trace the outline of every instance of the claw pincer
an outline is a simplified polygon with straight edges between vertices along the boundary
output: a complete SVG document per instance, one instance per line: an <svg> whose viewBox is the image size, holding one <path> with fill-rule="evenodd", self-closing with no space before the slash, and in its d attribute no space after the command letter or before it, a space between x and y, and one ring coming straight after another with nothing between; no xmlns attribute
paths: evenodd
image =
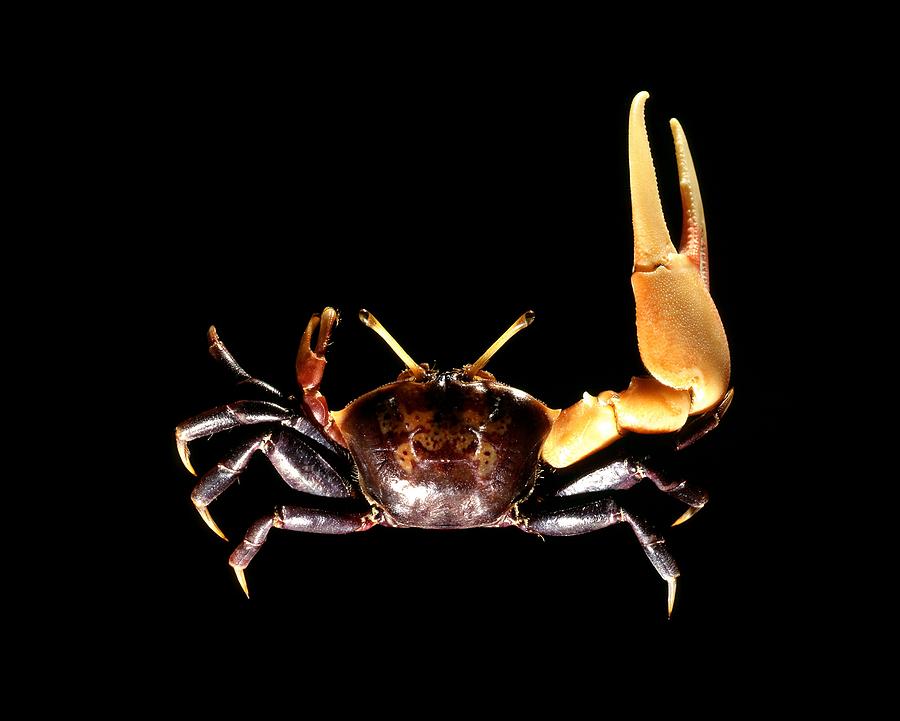
<svg viewBox="0 0 900 721"><path fill-rule="evenodd" d="M664 386L690 392L690 414L695 415L706 411L718 404L728 389L730 374L730 354L723 325L708 289L708 257L705 221L698 183L686 137L677 120L670 121L676 147L683 211L683 227L679 253L673 247L663 215L644 119L644 107L649 94L642 91L633 100L629 122L629 153L635 250L632 286L635 294L638 344L642 360L650 374Z"/></svg>
<svg viewBox="0 0 900 721"><path fill-rule="evenodd" d="M679 122L674 119L670 122L675 141L683 211L683 227L679 253L672 244L663 213L644 118L644 107L649 94L641 91L633 100L629 118L629 158L634 238L634 260L632 283L636 305L637 339L641 358L651 377L634 377L625 392L604 391L596 397L586 393L582 401L562 411L543 448L543 459L554 467L565 467L615 442L626 433L671 433L683 429L689 417L706 413L716 408L727 393L730 376L730 356L725 330L709 291L707 235L699 187L688 143Z"/></svg>

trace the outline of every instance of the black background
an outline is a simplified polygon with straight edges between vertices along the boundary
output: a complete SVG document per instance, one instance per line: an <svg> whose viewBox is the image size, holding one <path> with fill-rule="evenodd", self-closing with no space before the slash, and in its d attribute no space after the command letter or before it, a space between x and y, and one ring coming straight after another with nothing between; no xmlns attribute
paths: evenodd
<svg viewBox="0 0 900 721"><path fill-rule="evenodd" d="M114 361L139 364L152 404L127 449L143 448L131 481L148 516L143 530L117 547L138 551L118 567L129 576L128 604L134 604L143 628L172 627L172 618L201 636L274 636L338 653L377 649L529 649L529 655L560 654L622 632L737 633L788 619L813 601L786 518L777 512L780 491L771 491L782 430L768 423L775 365L771 348L787 335L790 313L774 301L784 270L761 240L770 236L778 218L759 209L786 189L769 165L784 154L779 138L795 121L771 76L733 76L727 85L703 76L596 73L587 53L527 67L498 60L485 69L456 58L420 67L411 58L291 76L275 57L223 64L198 57L141 72L135 158L146 171L129 209L136 247L153 249L123 262L137 266L121 276L123 293L137 292L133 331ZM211 323L246 370L292 393L296 345L310 314L329 304L342 311L322 389L334 409L397 375L397 358L354 317L361 306L371 309L415 358L446 368L470 362L523 310L534 309L538 320L501 351L488 366L500 379L560 408L575 402L585 390L623 389L640 368L629 279L632 247L627 160L627 113L632 96L649 89L648 126L670 231L680 233L680 201L668 118L678 116L689 138L702 189L710 241L712 290L731 342L735 401L724 425L683 455L678 472L710 490L711 502L697 517L666 534L683 573L673 620L665 619L665 588L625 526L578 538L540 540L512 529L439 532L379 528L346 538L274 532L247 572L252 600L244 599L226 560L247 526L277 503L297 501L262 459L211 508L231 542L225 544L206 528L188 500L194 482L177 459L172 431L180 420L240 396L208 356L205 333ZM637 489L625 497L664 528L681 510L652 489ZM192 444L200 473L228 446L228 438Z"/></svg>

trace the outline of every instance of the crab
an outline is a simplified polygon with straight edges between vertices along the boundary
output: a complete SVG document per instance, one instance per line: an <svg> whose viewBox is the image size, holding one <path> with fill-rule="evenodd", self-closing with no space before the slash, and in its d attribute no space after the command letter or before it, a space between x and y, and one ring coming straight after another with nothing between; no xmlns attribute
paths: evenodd
<svg viewBox="0 0 900 721"><path fill-rule="evenodd" d="M326 364L325 351L339 316L331 306L312 316L301 338L295 373L303 396L290 397L244 371L211 326L208 333L210 354L238 381L264 392L271 400L241 400L206 411L176 426L177 450L186 468L194 475L188 443L242 426L253 426L253 433L207 471L192 490L191 501L210 529L225 539L208 506L237 480L255 453L263 453L287 485L307 496L305 505L283 505L252 524L228 561L249 598L245 571L273 528L324 534L345 534L366 531L376 526L451 529L511 527L542 536L568 536L592 532L620 523L628 524L657 573L668 583L667 608L671 618L679 570L663 536L610 493L647 480L688 507L672 525L683 523L706 504L708 493L684 480L671 480L645 457L618 454L560 484L550 482L553 469L563 469L606 448L628 434L663 434L677 450L693 443L718 425L731 403L729 350L724 328L710 293L706 228L697 179L687 141L678 120L671 119L681 188L683 227L679 252L674 249L663 215L644 118L647 92L640 92L631 104L628 135L634 238L633 285L639 353L649 375L632 378L626 390L584 396L567 409L553 409L527 393L497 381L484 365L510 338L533 321L534 313L526 312L472 364L443 372L415 362L369 311L360 310L360 320L380 335L406 365L396 380L364 394L339 411L330 411L320 388ZM318 508L309 496L343 499Z"/></svg>

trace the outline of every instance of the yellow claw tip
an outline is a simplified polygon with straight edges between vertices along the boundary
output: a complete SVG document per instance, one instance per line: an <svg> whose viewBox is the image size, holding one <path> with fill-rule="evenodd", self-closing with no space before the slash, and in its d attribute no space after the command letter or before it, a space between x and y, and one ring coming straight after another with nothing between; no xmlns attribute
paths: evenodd
<svg viewBox="0 0 900 721"><path fill-rule="evenodd" d="M198 475L196 471L193 467L190 461L190 456L187 442L178 437L176 431L176 440L179 456L184 466L192 475L196 476Z"/></svg>
<svg viewBox="0 0 900 721"><path fill-rule="evenodd" d="M703 508L703 505L698 507L691 507L686 510L676 521L672 523L672 527L677 526L687 521Z"/></svg>
<svg viewBox="0 0 900 721"><path fill-rule="evenodd" d="M212 517L207 507L203 506L198 506L195 504L196 509L209 528L221 538L226 541L229 540L218 526Z"/></svg>
<svg viewBox="0 0 900 721"><path fill-rule="evenodd" d="M636 94L632 101L631 110L632 115L643 119L645 113L644 109L647 101L650 96L648 91L641 91Z"/></svg>
<svg viewBox="0 0 900 721"><path fill-rule="evenodd" d="M668 618L671 619L673 609L674 605L677 585L677 578L667 579L668 587Z"/></svg>
<svg viewBox="0 0 900 721"><path fill-rule="evenodd" d="M236 566L232 566L238 581L248 600L250 596L244 572L242 568Z"/></svg>

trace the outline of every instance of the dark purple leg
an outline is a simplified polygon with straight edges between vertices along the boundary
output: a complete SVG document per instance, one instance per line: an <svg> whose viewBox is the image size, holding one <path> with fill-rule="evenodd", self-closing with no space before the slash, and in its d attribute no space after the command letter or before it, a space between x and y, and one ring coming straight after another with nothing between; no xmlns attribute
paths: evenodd
<svg viewBox="0 0 900 721"><path fill-rule="evenodd" d="M232 485L246 468L255 452L260 451L265 455L285 482L295 490L313 495L336 498L349 498L354 496L352 486L324 456L317 452L299 435L281 426L274 425L267 428L254 438L240 445L203 476L192 492L191 498L195 507L209 527L223 539L227 539L212 518L207 506Z"/></svg>
<svg viewBox="0 0 900 721"><path fill-rule="evenodd" d="M680 573L674 559L670 553L663 538L655 533L646 521L626 511L613 498L601 498L570 508L546 511L538 511L532 514L520 516L522 530L544 536L570 536L593 532L623 522L629 524L648 558L658 573L668 583L668 612L670 617L673 608L676 588L676 580Z"/></svg>
<svg viewBox="0 0 900 721"><path fill-rule="evenodd" d="M373 512L363 513L359 512L343 513L304 508L299 506L280 506L275 509L273 516L260 519L249 528L243 541L238 545L230 556L229 563L233 568L241 586L249 599L249 593L244 571L265 542L269 532L273 527L288 530L324 534L346 534L368 530L378 523Z"/></svg>
<svg viewBox="0 0 900 721"><path fill-rule="evenodd" d="M185 466L192 474L197 475L190 462L188 442L200 438L212 436L220 432L241 426L275 422L295 430L300 434L312 439L317 443L340 455L346 453L316 425L307 419L277 404L261 401L238 401L202 413L179 424L174 431L179 454Z"/></svg>
<svg viewBox="0 0 900 721"><path fill-rule="evenodd" d="M239 385L249 385L260 389L281 399L286 397L273 386L248 374L238 363L234 357L219 338L215 326L211 326L208 331L209 351L211 355L216 361L221 363L234 378Z"/></svg>
<svg viewBox="0 0 900 721"><path fill-rule="evenodd" d="M647 466L640 460L629 458L623 458L611 462L583 476L579 477L564 485L553 494L557 496L573 496L588 493L628 489L645 479L650 480L657 488L689 506L689 509L671 525L675 526L687 520L703 507L709 501L707 492L682 480L667 482L660 473Z"/></svg>

